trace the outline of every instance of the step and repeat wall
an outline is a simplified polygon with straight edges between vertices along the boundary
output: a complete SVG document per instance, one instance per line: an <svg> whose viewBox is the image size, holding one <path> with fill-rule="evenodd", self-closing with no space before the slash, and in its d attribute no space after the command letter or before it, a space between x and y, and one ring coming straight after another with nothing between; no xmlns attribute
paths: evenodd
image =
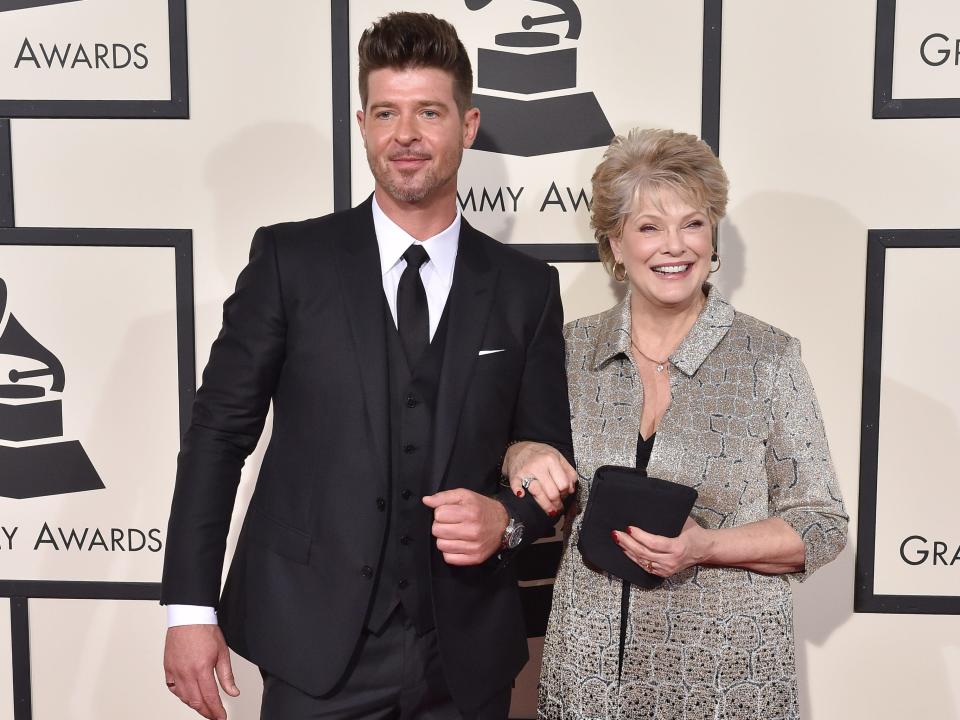
<svg viewBox="0 0 960 720"><path fill-rule="evenodd" d="M735 306L801 338L852 522L848 549L795 592L800 702L806 719L960 718L960 530L955 518L960 495L953 449L960 445L960 343L954 330L960 257L960 6L953 0L774 3L756 0L521 1L410 0L402 9L432 11L456 24L473 60L482 132L460 167L459 204L471 224L558 267L567 319L609 308L623 293L599 265L589 225L590 176L612 134L637 126L669 127L701 135L718 151L732 181L729 215L718 230L722 269L713 279ZM0 620L0 684L0 719L194 718L164 687L161 662L166 613L156 602L179 437L226 299L259 225L317 216L358 203L373 184L356 127L356 42L365 26L399 6L389 0L283 0L270 4L216 0L0 0ZM560 536L535 544L519 565L532 660L517 680L511 717L533 718L542 642ZM255 667L234 657L241 697L225 703L235 720L258 718L261 680ZM244 472L234 520L244 515L270 425ZM548 67L537 60L547 52L563 61Z"/></svg>

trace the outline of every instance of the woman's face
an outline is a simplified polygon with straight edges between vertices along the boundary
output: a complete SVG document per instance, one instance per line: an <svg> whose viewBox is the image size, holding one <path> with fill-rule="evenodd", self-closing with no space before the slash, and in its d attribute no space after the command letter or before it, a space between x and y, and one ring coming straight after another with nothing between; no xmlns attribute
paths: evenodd
<svg viewBox="0 0 960 720"><path fill-rule="evenodd" d="M647 198L642 198L625 221L621 237L610 237L611 248L617 261L623 263L636 300L644 301L660 308L683 308L702 297L701 288L709 273L712 253L712 230L705 211L689 206L673 191L665 189L659 193L659 208Z"/></svg>

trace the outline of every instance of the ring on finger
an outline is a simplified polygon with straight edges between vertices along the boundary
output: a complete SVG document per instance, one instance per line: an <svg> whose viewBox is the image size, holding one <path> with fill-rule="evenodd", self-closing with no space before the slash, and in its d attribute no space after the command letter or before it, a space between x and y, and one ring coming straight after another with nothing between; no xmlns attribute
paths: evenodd
<svg viewBox="0 0 960 720"><path fill-rule="evenodd" d="M531 483L537 479L533 476L525 476L521 478L521 487L525 490L529 490Z"/></svg>

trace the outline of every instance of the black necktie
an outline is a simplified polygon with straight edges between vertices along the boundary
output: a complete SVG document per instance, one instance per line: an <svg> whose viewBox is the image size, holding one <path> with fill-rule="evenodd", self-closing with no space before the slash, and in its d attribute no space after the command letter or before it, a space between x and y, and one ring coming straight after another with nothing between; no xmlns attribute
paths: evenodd
<svg viewBox="0 0 960 720"><path fill-rule="evenodd" d="M411 371L429 344L429 312L426 292L420 276L420 267L429 260L429 255L421 245L413 244L402 254L407 265L400 278L397 293L397 308L398 330L407 358Z"/></svg>

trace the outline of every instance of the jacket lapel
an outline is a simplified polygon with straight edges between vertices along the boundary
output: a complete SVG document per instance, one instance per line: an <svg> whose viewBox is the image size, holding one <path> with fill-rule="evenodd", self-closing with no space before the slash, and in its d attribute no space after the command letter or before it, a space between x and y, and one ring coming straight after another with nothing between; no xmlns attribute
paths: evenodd
<svg viewBox="0 0 960 720"><path fill-rule="evenodd" d="M361 378L362 392L379 472L378 477L387 478L389 471L389 397L387 355L385 331L386 314L378 244L373 222L370 197L348 213L346 232L335 240L336 252L341 289L356 356L355 361Z"/></svg>
<svg viewBox="0 0 960 720"><path fill-rule="evenodd" d="M463 219L452 285L447 305L447 334L441 373L439 378L430 482L434 493L441 486L453 447L460 419L462 407L478 355L493 302L499 271L491 262L484 248L484 238Z"/></svg>

